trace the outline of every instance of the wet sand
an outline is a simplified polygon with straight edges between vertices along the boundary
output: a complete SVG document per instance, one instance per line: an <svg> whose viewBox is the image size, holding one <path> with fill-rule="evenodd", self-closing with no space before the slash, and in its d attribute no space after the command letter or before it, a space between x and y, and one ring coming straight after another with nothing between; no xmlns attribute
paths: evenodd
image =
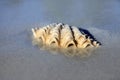
<svg viewBox="0 0 120 80"><path fill-rule="evenodd" d="M62 0L58 1L52 0L53 1L45 0L38 0L34 1L24 0L18 0L16 1L12 0L4 0L0 1L0 80L120 80L120 46L119 47L120 33L120 13L119 9L120 5L120 1L116 0L109 0L111 1L105 0L104 1L98 0L91 0L93 1L85 0L75 0L71 1L67 0ZM31 28L34 27L41 27L42 25L46 25L55 22L63 22L72 25L76 26L81 27L88 30L103 44L101 48L96 50L88 57L83 58L77 57L73 57L65 56L65 55L58 52L53 54L51 52L44 50L40 49L36 46L32 46L31 32Z"/></svg>

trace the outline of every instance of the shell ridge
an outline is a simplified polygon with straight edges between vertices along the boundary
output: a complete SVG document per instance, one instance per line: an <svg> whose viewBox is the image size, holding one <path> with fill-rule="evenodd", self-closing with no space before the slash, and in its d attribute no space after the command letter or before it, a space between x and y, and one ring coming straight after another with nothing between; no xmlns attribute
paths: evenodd
<svg viewBox="0 0 120 80"><path fill-rule="evenodd" d="M46 44L50 45L55 42L55 45L57 45L57 47L61 47L66 48L70 45L71 47L71 45L76 47L77 48L85 48L89 46L92 46L97 47L101 45L101 43L97 41L94 37L90 37L92 36L86 31L81 28L80 28L73 26L69 26L68 24L58 23L55 23L47 25L42 28L33 28L31 29L34 37L35 38L38 40L42 39L42 42Z"/></svg>

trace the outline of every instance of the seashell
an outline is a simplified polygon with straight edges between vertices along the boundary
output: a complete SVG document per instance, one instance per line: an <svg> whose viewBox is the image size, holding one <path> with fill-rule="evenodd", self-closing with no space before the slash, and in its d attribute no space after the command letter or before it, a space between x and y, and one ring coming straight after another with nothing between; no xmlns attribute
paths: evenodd
<svg viewBox="0 0 120 80"><path fill-rule="evenodd" d="M59 26L54 27L56 28L51 29L51 30L46 40L46 44L51 45L59 46L60 42L60 30L59 32L60 28ZM54 34L53 35L53 33L54 33Z"/></svg>
<svg viewBox="0 0 120 80"><path fill-rule="evenodd" d="M52 46L63 48L71 48L69 47L76 48L86 48L91 47L89 48L95 47L99 47L101 45L100 42L98 42L95 38L91 38L89 34L85 34L85 32L80 30L80 29L74 26L70 26L67 24L60 23L56 24L58 23L55 23L48 25L41 28L32 28L32 31L34 39L36 39L38 41L42 42L42 43L50 46L54 45Z"/></svg>
<svg viewBox="0 0 120 80"><path fill-rule="evenodd" d="M73 46L74 48L76 46L74 40L72 32L69 25L64 25L61 31L61 35L60 42L61 47L65 47L65 48Z"/></svg>

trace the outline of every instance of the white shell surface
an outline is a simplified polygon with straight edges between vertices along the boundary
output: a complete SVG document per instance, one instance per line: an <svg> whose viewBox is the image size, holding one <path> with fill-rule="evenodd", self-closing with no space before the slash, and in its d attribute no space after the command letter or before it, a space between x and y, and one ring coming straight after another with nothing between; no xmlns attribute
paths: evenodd
<svg viewBox="0 0 120 80"><path fill-rule="evenodd" d="M41 40L43 44L50 45L48 46L54 45L55 47L62 48L67 48L71 47L76 48L84 48L93 47L91 48L95 47L99 47L101 45L97 40L90 38L89 34L83 34L80 30L80 29L74 26L70 26L67 24L58 23L58 24L56 23L54 23L49 25L42 27L44 28L32 28L33 35L34 39L39 40L37 41Z"/></svg>

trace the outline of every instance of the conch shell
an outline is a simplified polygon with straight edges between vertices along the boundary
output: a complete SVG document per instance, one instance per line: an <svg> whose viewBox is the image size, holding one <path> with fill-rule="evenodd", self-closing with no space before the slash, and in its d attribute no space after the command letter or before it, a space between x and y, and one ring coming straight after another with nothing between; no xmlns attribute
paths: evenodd
<svg viewBox="0 0 120 80"><path fill-rule="evenodd" d="M70 26L67 24L60 23L56 24L58 23L54 23L49 25L48 25L41 28L32 28L32 31L34 39L36 39L36 40L41 42L46 45L50 46L54 46L60 48L71 48L69 47L76 48L86 48L91 47L89 48L98 47L102 44L95 39L96 38L90 38L92 37L88 35L90 34L86 34L78 28L74 26Z"/></svg>

